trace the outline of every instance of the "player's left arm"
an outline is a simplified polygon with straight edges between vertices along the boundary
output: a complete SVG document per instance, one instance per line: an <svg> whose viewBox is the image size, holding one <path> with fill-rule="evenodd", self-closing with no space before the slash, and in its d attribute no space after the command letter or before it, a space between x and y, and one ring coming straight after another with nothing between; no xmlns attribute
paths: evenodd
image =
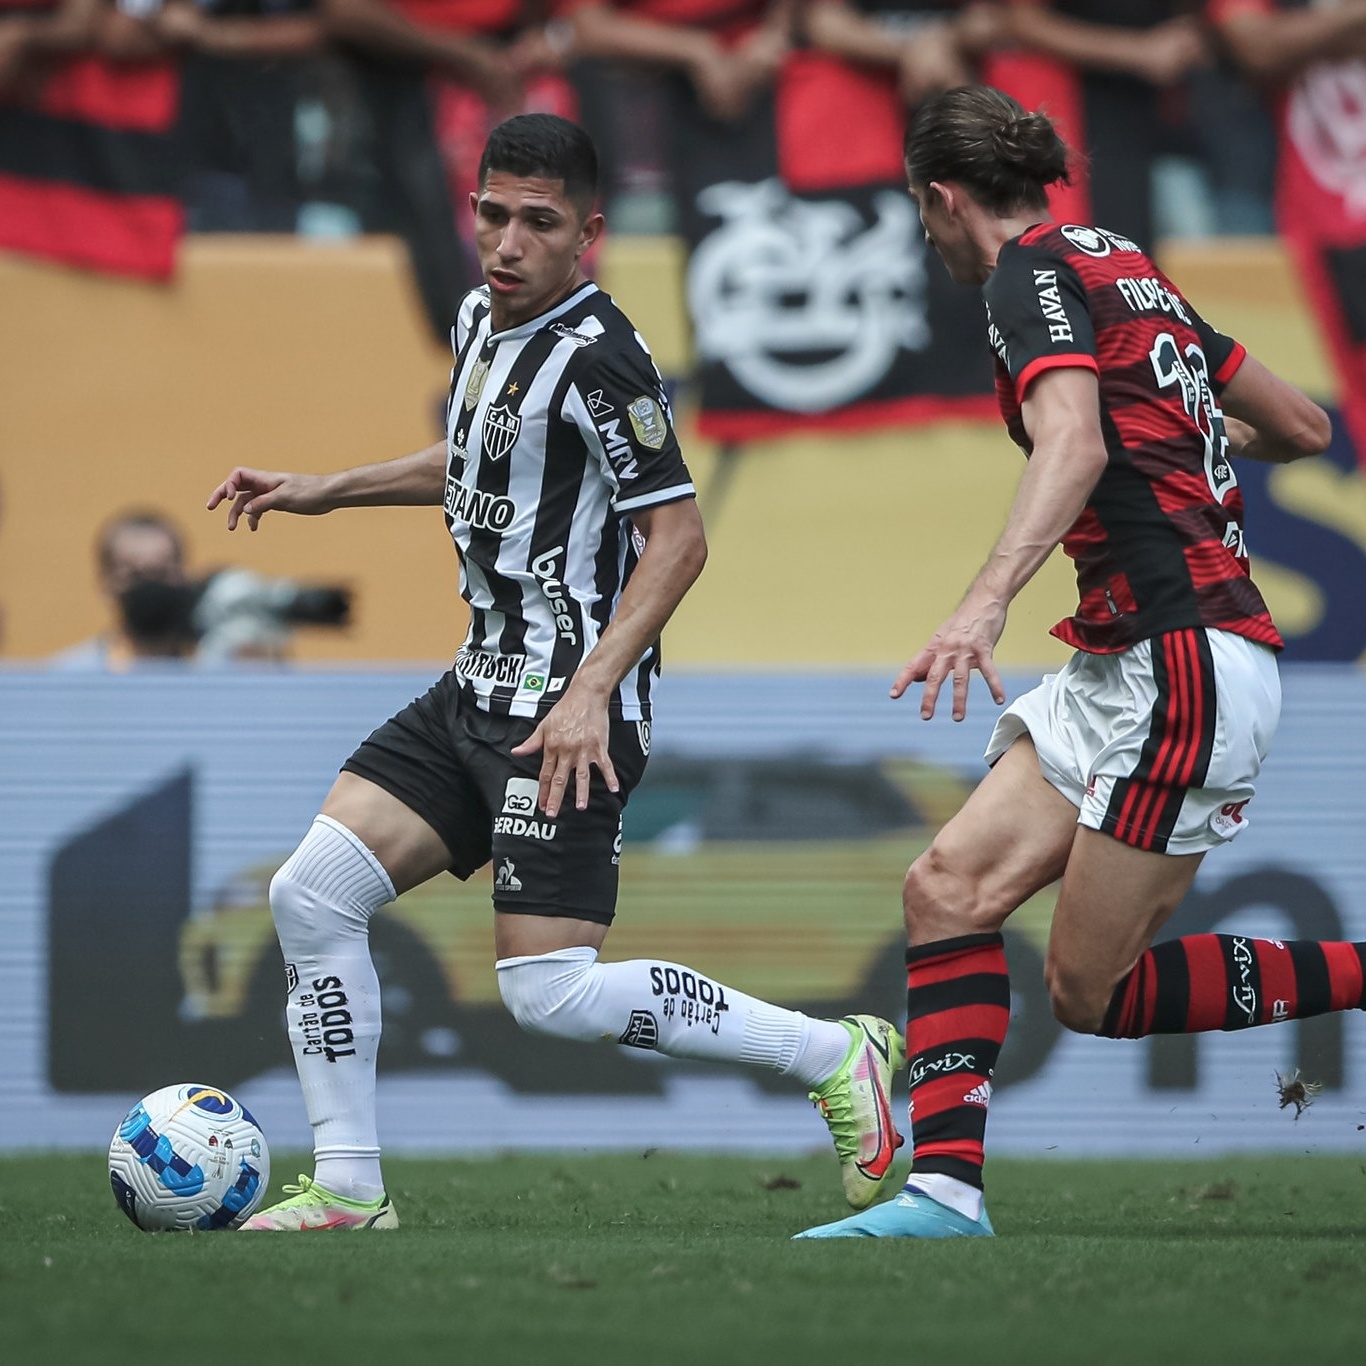
<svg viewBox="0 0 1366 1366"><path fill-rule="evenodd" d="M1222 332L1197 313L1192 318L1206 362L1207 371L1222 412L1229 454L1268 463L1285 463L1323 453L1331 439L1331 422L1326 412L1308 396L1251 356L1241 344Z"/></svg>
<svg viewBox="0 0 1366 1366"><path fill-rule="evenodd" d="M1331 421L1321 406L1248 354L1223 389L1220 399L1231 453L1244 458L1273 463L1286 463L1325 452L1331 440Z"/></svg>
<svg viewBox="0 0 1366 1366"><path fill-rule="evenodd" d="M559 812L571 772L577 808L587 807L591 767L596 766L612 792L619 786L608 752L610 698L618 683L637 665L703 567L706 542L690 476L680 450L661 379L642 342L637 339L618 346L596 341L588 348L562 407L561 418L575 425L588 453L596 458L617 514L630 520L645 546L622 592L613 619L575 673L564 694L516 754L542 752L539 804L551 819Z"/></svg>
<svg viewBox="0 0 1366 1366"><path fill-rule="evenodd" d="M513 754L543 753L538 804L551 820L557 816L572 773L577 809L587 807L593 765L598 768L610 791L618 791L618 782L609 754L608 704L615 688L649 649L703 568L707 553L705 534L696 501L692 497L640 509L631 515L635 527L645 539L645 548L621 596L614 617L575 674L564 695L525 742L513 750Z"/></svg>

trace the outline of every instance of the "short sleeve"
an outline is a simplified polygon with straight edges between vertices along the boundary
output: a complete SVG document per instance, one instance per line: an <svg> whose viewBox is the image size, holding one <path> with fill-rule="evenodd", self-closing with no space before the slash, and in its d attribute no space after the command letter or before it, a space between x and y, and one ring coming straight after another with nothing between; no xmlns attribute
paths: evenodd
<svg viewBox="0 0 1366 1366"><path fill-rule="evenodd" d="M598 351L586 347L585 363L569 387L562 412L564 419L576 424L589 450L596 452L605 478L613 487L612 505L620 514L696 496L675 432L670 408L658 373L642 345Z"/></svg>
<svg viewBox="0 0 1366 1366"><path fill-rule="evenodd" d="M1200 338L1201 346L1206 358L1212 385L1217 393L1232 379L1246 357L1246 350L1241 344L1217 330L1192 310L1195 328Z"/></svg>
<svg viewBox="0 0 1366 1366"><path fill-rule="evenodd" d="M987 306L991 344L1004 364L1014 386L1017 401L1023 403L1030 382L1045 369L1061 367L1084 368L1098 372L1095 336L1086 291L1074 269L1064 260L1038 247L1009 243L1001 251L996 268L982 291Z"/></svg>

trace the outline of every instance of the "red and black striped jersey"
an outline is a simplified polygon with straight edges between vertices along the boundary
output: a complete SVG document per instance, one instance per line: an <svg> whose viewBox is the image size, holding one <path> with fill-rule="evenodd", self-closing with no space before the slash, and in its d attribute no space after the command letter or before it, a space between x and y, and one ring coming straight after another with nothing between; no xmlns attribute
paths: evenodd
<svg viewBox="0 0 1366 1366"><path fill-rule="evenodd" d="M1077 569L1079 604L1076 614L1053 627L1053 634L1074 647L1097 653L1115 652L1167 631L1199 626L1230 631L1279 649L1283 643L1250 573L1243 532L1243 500L1232 465L1217 396L1247 355L1242 346L1209 326L1155 264L1128 239L1100 228L1047 223L1034 226L1001 248L995 270L983 290L996 366L997 396L1010 436L1029 454L1031 447L1020 410L1031 381L1048 367L1084 367L1097 372L1107 465L1083 512L1062 541Z"/></svg>

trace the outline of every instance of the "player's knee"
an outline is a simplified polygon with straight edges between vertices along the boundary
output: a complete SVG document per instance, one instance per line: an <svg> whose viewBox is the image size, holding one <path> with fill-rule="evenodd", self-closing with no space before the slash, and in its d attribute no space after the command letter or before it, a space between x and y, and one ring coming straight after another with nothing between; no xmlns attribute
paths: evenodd
<svg viewBox="0 0 1366 1366"><path fill-rule="evenodd" d="M303 954L338 939L367 936L370 917L394 895L392 886L375 859L333 823L319 817L294 853L273 876L269 890L269 901L278 937L286 955Z"/></svg>
<svg viewBox="0 0 1366 1366"><path fill-rule="evenodd" d="M903 907L907 932L911 941L922 943L964 935L995 932L1005 918L1000 909L991 905L979 880L955 865L935 843L910 865L903 883Z"/></svg>
<svg viewBox="0 0 1366 1366"><path fill-rule="evenodd" d="M586 1005L592 995L596 952L584 947L538 956L501 960L495 965L500 995L505 1005L520 1027L532 1033L587 1040L598 1036L591 1028L585 1033Z"/></svg>
<svg viewBox="0 0 1366 1366"><path fill-rule="evenodd" d="M286 960L311 956L340 941L366 936L368 929L368 914L354 907L343 904L316 885L317 880L300 871L292 861L277 871L270 883L269 901L278 940Z"/></svg>
<svg viewBox="0 0 1366 1366"><path fill-rule="evenodd" d="M1097 1034L1103 1025L1112 992L1104 983L1097 984L1082 974L1050 958L1045 964L1045 979L1052 1011L1056 1020L1069 1030L1083 1034Z"/></svg>
<svg viewBox="0 0 1366 1366"><path fill-rule="evenodd" d="M292 859L279 869L272 877L269 888L269 903L278 938L288 957L291 952L298 953L318 942L325 935L322 924L326 911L315 891L299 873Z"/></svg>

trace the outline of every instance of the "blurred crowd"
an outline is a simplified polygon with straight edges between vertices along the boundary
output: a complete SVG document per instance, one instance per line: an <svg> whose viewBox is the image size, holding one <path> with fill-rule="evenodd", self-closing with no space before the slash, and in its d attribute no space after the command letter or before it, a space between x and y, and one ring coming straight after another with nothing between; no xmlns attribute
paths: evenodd
<svg viewBox="0 0 1366 1366"><path fill-rule="evenodd" d="M1323 48L1295 42L1309 8L1276 0L1041 0L963 4L937 0L249 0L0 0L0 107L22 107L57 61L84 52L114 63L174 61L182 74L176 140L189 228L204 231L268 231L328 235L394 230L407 240L435 328L445 330L451 301L474 275L457 207L471 186L485 132L499 118L526 108L565 113L586 123L605 155L605 204L615 231L668 231L680 221L672 192L671 101L687 99L717 123L740 122L770 93L793 54L820 50L894 80L908 107L933 90L977 78L999 54L1034 54L1062 63L1072 72L1084 115L1094 218L1147 244L1156 236L1271 231L1276 91ZM1364 0L1341 0L1336 10L1352 13Z"/></svg>

